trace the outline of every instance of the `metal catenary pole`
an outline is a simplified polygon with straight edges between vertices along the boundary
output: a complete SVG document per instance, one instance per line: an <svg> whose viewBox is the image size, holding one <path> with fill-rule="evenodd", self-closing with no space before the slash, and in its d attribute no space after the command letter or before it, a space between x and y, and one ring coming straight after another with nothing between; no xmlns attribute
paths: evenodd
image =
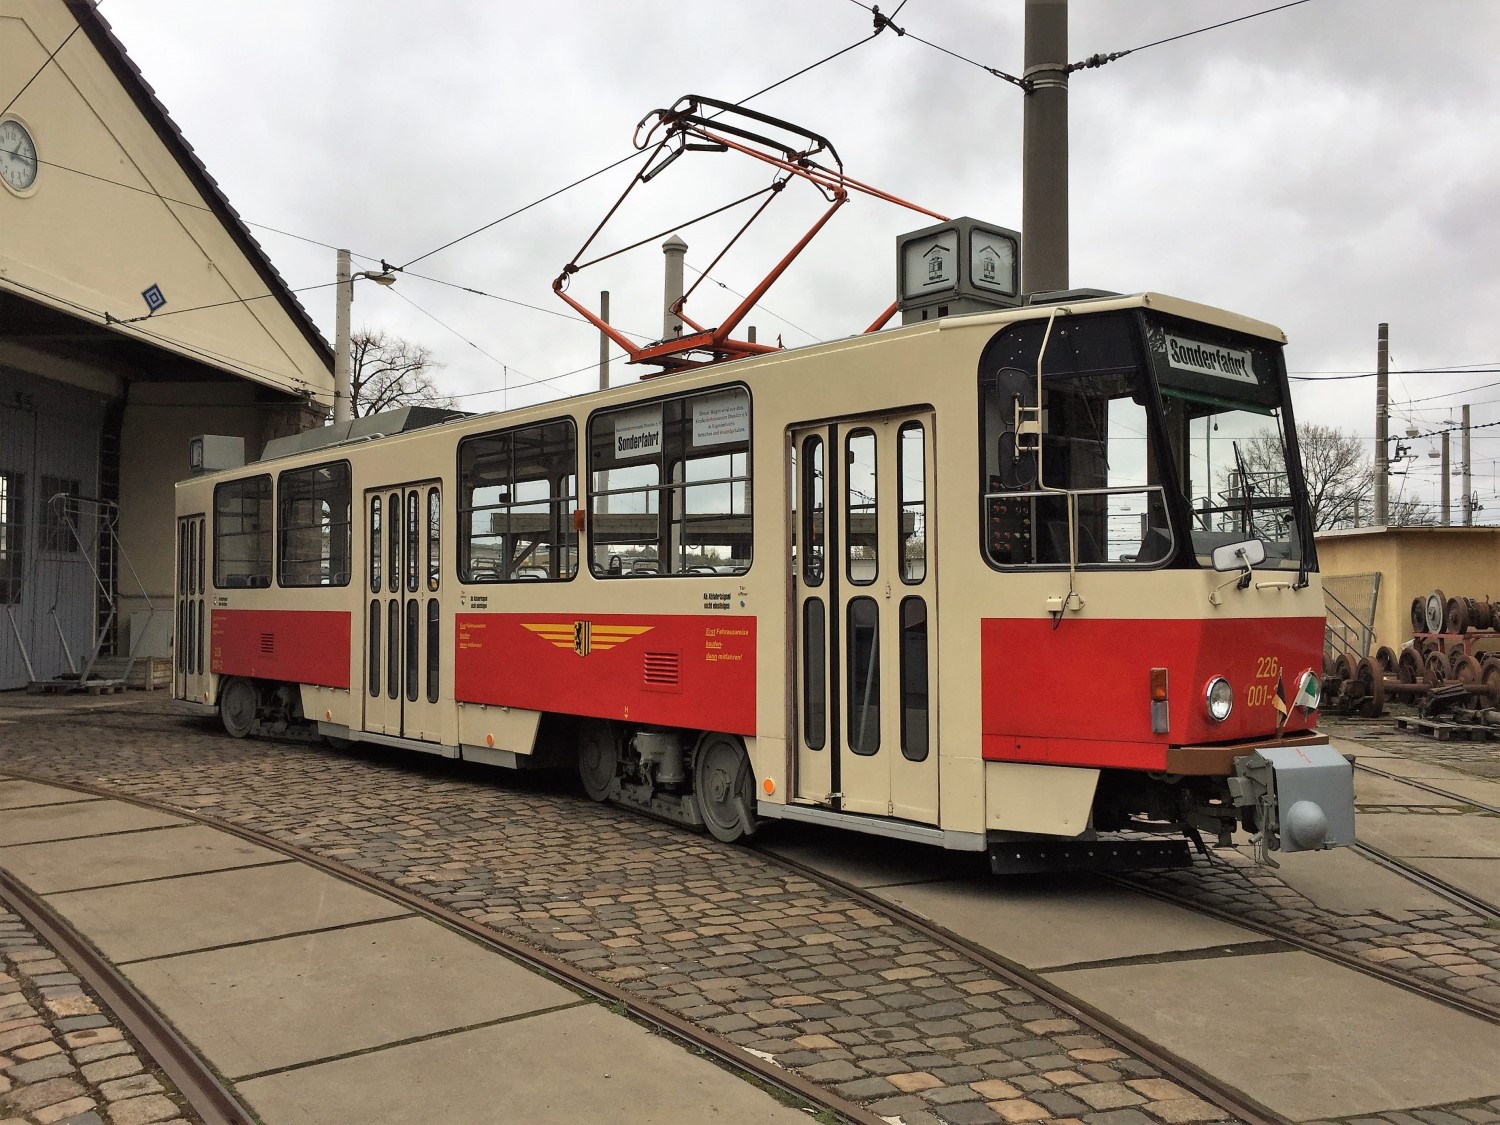
<svg viewBox="0 0 1500 1125"><path fill-rule="evenodd" d="M350 322L352 298L351 252L340 248L337 252L336 293L336 325L334 385L334 420L335 424L349 421L351 417Z"/></svg>
<svg viewBox="0 0 1500 1125"><path fill-rule="evenodd" d="M1068 0L1025 0L1024 78L1027 83L1023 116L1022 289L1025 293L1066 289L1069 283L1068 102Z"/></svg>
<svg viewBox="0 0 1500 1125"><path fill-rule="evenodd" d="M1467 527L1473 526L1474 505L1472 488L1470 432L1471 428L1471 407L1466 403L1462 408L1462 434L1461 438L1463 509L1463 525Z"/></svg>
<svg viewBox="0 0 1500 1125"><path fill-rule="evenodd" d="M1374 510L1373 523L1377 526L1386 526L1389 521L1388 499L1389 495L1388 426L1389 399L1388 394L1389 332L1388 323L1379 323L1377 330L1377 357L1375 463L1374 486Z"/></svg>
<svg viewBox="0 0 1500 1125"><path fill-rule="evenodd" d="M1450 431L1444 430L1441 435L1441 476L1440 499L1441 515L1440 522L1442 526L1451 526L1450 443Z"/></svg>

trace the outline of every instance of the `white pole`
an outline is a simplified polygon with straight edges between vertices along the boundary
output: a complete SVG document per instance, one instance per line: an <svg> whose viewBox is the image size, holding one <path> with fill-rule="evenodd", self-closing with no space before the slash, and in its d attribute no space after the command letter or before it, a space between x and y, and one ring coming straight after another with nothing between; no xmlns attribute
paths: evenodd
<svg viewBox="0 0 1500 1125"><path fill-rule="evenodd" d="M349 250L341 249L337 251L336 324L334 379L334 424L348 422L351 417L350 322L352 299L351 255Z"/></svg>

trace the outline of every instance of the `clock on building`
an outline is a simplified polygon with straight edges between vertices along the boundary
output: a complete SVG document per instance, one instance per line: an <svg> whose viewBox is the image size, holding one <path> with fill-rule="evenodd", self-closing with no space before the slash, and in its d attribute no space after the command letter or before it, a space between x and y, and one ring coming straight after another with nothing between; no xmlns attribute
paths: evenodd
<svg viewBox="0 0 1500 1125"><path fill-rule="evenodd" d="M35 142L26 126L13 117L0 120L0 179L15 192L25 192L30 190L37 179L39 164Z"/></svg>

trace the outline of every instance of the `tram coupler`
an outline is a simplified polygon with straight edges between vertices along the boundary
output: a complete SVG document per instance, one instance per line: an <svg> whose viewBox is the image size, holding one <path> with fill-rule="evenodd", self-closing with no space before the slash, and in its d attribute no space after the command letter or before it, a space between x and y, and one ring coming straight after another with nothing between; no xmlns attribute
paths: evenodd
<svg viewBox="0 0 1500 1125"><path fill-rule="evenodd" d="M1353 760L1327 744L1299 746L1269 746L1234 759L1235 775L1227 779L1235 806L1253 814L1256 833L1252 838L1257 863L1275 867L1271 851L1293 852L1353 845L1355 841L1353 776Z"/></svg>

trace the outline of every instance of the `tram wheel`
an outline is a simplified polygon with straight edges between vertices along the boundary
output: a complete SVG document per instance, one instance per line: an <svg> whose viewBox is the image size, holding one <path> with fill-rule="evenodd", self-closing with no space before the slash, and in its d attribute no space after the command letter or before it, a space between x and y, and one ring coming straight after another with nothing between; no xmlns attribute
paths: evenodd
<svg viewBox="0 0 1500 1125"><path fill-rule="evenodd" d="M1401 682L1409 684L1417 682L1422 677L1422 661L1414 649L1403 649L1398 657L1397 672Z"/></svg>
<svg viewBox="0 0 1500 1125"><path fill-rule="evenodd" d="M609 798L615 775L617 759L616 742L611 729L607 723L595 721L584 724L579 741L578 754L579 775L586 793L592 800L603 802Z"/></svg>
<svg viewBox="0 0 1500 1125"><path fill-rule="evenodd" d="M1358 679L1363 689L1363 696L1358 706L1358 713L1365 718L1378 718L1384 713L1385 693L1382 674L1378 666L1368 659L1361 659L1358 664Z"/></svg>
<svg viewBox="0 0 1500 1125"><path fill-rule="evenodd" d="M236 739L244 738L251 734L255 726L257 706L257 693L254 684L248 680L236 677L228 680L221 689L218 708L221 724L225 732Z"/></svg>
<svg viewBox="0 0 1500 1125"><path fill-rule="evenodd" d="M694 796L700 816L711 835L724 842L731 843L753 835L756 830L754 779L745 749L737 738L721 734L709 734L699 746L694 761Z"/></svg>
<svg viewBox="0 0 1500 1125"><path fill-rule="evenodd" d="M1397 667L1397 657L1395 651L1388 646L1381 645L1377 650L1374 660L1376 665L1384 675L1396 675Z"/></svg>

